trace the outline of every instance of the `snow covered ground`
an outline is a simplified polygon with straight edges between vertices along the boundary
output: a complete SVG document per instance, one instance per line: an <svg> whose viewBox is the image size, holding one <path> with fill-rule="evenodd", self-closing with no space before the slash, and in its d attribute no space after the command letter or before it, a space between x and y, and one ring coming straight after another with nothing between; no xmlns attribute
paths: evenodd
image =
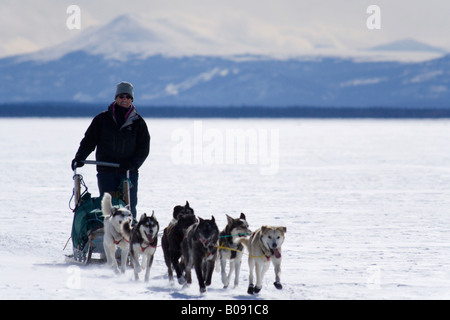
<svg viewBox="0 0 450 320"><path fill-rule="evenodd" d="M283 225L287 227L286 241L283 247L282 282L285 288L280 292L273 287L273 267L266 274L263 289L257 299L450 299L450 120L296 120L146 119L152 138L150 155L140 174L138 214L154 210L162 228L169 223L173 207L188 200L198 216L208 218L214 214L220 230L224 228L227 214L237 216L244 211L253 230L263 225ZM63 251L70 234L73 215L68 205L72 190L71 160L91 119L0 119L0 166L3 172L0 187L0 197L3 210L0 214L0 299L247 299L248 265L243 261L239 288L223 289L219 273L214 273L212 285L205 295L200 296L195 275L193 285L186 289L168 283L161 247L157 251L149 282L134 281L131 268L122 276L101 265L81 267L65 262L65 255L70 254L71 244ZM95 168L86 166L80 170L92 194L97 195ZM233 136L246 136L241 142L232 140ZM239 149L243 159L235 155Z"/></svg>

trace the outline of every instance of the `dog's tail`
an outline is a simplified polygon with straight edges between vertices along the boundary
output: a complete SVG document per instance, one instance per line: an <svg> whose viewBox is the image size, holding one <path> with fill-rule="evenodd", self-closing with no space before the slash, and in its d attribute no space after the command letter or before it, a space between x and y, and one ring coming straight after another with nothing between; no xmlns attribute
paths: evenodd
<svg viewBox="0 0 450 320"><path fill-rule="evenodd" d="M105 218L111 215L113 206L112 205L112 198L110 194L108 193L104 193L104 195L102 199L101 208L102 206L102 212Z"/></svg>

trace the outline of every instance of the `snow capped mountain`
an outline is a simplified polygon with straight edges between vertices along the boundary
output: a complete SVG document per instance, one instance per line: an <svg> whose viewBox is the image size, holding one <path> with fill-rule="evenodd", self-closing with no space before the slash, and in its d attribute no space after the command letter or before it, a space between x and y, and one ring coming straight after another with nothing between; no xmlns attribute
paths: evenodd
<svg viewBox="0 0 450 320"><path fill-rule="evenodd" d="M437 47L431 46L427 44L417 41L413 39L405 39L386 44L373 47L368 50L373 51L382 51L405 52L431 52L438 53L442 54L447 53L444 49Z"/></svg>
<svg viewBox="0 0 450 320"><path fill-rule="evenodd" d="M115 85L122 80L128 80L135 85L136 103L142 105L179 106L316 106L339 107L448 107L450 99L450 56L422 62L406 63L391 61L376 61L346 58L318 56L279 58L250 54L257 51L258 42L254 39L246 43L247 37L235 42L225 36L221 38L214 37L215 32L199 32L193 23L189 28L185 22L179 24L165 19L145 19L124 14L104 26L93 28L58 46L32 54L0 59L0 96L9 97L8 102L29 102L52 101L85 102L106 104L113 99ZM377 49L406 50L423 47L417 42L409 41Z"/></svg>
<svg viewBox="0 0 450 320"><path fill-rule="evenodd" d="M98 27L92 27L74 38L57 46L34 53L21 56L22 60L36 60L47 61L57 59L71 52L82 51L94 55L101 55L107 59L112 59L124 61L131 57L134 59L139 58L143 59L151 56L160 54L166 56L219 55L254 54L259 52L256 46L249 45L250 41L234 41L211 34L202 33L192 26L163 18L151 19L139 16L125 14L117 17L106 25Z"/></svg>

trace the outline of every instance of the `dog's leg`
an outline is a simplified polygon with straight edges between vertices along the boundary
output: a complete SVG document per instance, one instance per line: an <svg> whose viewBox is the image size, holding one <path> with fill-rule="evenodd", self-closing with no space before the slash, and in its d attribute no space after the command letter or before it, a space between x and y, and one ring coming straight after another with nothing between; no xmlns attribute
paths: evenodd
<svg viewBox="0 0 450 320"><path fill-rule="evenodd" d="M205 293L206 292L206 288L204 280L203 273L202 259L197 257L195 259L194 266L196 273L200 290L201 293ZM188 283L190 283L189 280Z"/></svg>
<svg viewBox="0 0 450 320"><path fill-rule="evenodd" d="M170 257L170 253L165 251L164 252L164 259L168 270L168 274L169 282L173 283L172 282L174 281L173 276L172 263Z"/></svg>
<svg viewBox="0 0 450 320"><path fill-rule="evenodd" d="M281 283L280 283L281 265L281 259L272 259L272 262L274 266L275 272L275 279L274 286L279 290L281 290L283 288Z"/></svg>
<svg viewBox="0 0 450 320"><path fill-rule="evenodd" d="M139 280L138 272L139 274L142 270L141 267L139 263L139 255L135 250L131 250L130 255L131 260L132 260L134 271L135 279L136 281Z"/></svg>
<svg viewBox="0 0 450 320"><path fill-rule="evenodd" d="M181 255L180 253L180 255L176 255L172 256L172 263L176 273L178 281L179 284L181 285L185 283L185 278L183 275L183 269L181 265L181 263L179 263L179 259Z"/></svg>
<svg viewBox="0 0 450 320"><path fill-rule="evenodd" d="M231 259L230 262L230 266L229 271L227 277L227 286L228 286L231 280L231 278L234 272L235 266L235 259Z"/></svg>
<svg viewBox="0 0 450 320"><path fill-rule="evenodd" d="M234 288L238 287L239 282L240 270L242 257L242 253L238 253L236 256L234 263L235 275Z"/></svg>
<svg viewBox="0 0 450 320"><path fill-rule="evenodd" d="M220 261L221 271L221 276L222 282L224 286L224 288L227 288L229 284L227 277L226 270L227 260L224 254L222 254L221 257Z"/></svg>
<svg viewBox="0 0 450 320"><path fill-rule="evenodd" d="M254 276L255 260L253 257L249 257L248 261L249 267L249 281L248 294L254 294L255 289L254 288Z"/></svg>
<svg viewBox="0 0 450 320"><path fill-rule="evenodd" d="M121 253L121 265L120 269L122 273L125 273L126 269L126 267L129 251L129 246L124 246L120 248L122 249Z"/></svg>
<svg viewBox="0 0 450 320"><path fill-rule="evenodd" d="M166 230L164 230L164 234L161 240L162 248L163 248L164 260L168 270L168 274L169 282L173 283L173 275L171 258L170 258L172 254L171 253L169 246L169 243L167 239Z"/></svg>
<svg viewBox="0 0 450 320"><path fill-rule="evenodd" d="M205 284L206 286L210 286L211 285L212 277L213 272L215 263L215 259L211 259L206 262L207 267L206 268L206 277L205 275L206 280Z"/></svg>
<svg viewBox="0 0 450 320"><path fill-rule="evenodd" d="M119 273L119 270L117 262L115 258L115 254L116 248L114 244L111 245L111 244L106 241L105 243L104 241L104 248L107 260L107 265L111 266L113 269L115 273Z"/></svg>
<svg viewBox="0 0 450 320"><path fill-rule="evenodd" d="M149 282L150 270L153 262L154 254L153 252L151 255L147 257L147 261L145 277L145 282Z"/></svg>
<svg viewBox="0 0 450 320"><path fill-rule="evenodd" d="M263 272L262 268L263 268L260 261L256 261L255 265L256 279L255 293L259 293L262 288L262 284ZM258 260L260 260L259 257Z"/></svg>
<svg viewBox="0 0 450 320"><path fill-rule="evenodd" d="M270 262L268 261L264 258L258 258L258 261L256 261L256 280L255 293L259 293L260 292L262 288L262 284L264 276L270 265Z"/></svg>
<svg viewBox="0 0 450 320"><path fill-rule="evenodd" d="M148 260L147 262L147 256L145 253L142 257L142 262L141 267L143 271L146 267L148 263L147 264Z"/></svg>

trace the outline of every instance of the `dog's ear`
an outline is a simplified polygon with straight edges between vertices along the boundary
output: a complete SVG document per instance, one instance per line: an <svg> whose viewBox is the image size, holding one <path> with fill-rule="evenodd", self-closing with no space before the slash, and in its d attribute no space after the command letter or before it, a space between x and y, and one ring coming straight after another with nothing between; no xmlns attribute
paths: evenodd
<svg viewBox="0 0 450 320"><path fill-rule="evenodd" d="M227 220L230 225L232 223L234 219L227 214L226 213Z"/></svg>
<svg viewBox="0 0 450 320"><path fill-rule="evenodd" d="M152 210L152 213L151 217L154 217L154 210Z"/></svg>
<svg viewBox="0 0 450 320"><path fill-rule="evenodd" d="M287 229L286 227L278 227L278 228L281 232L286 233Z"/></svg>
<svg viewBox="0 0 450 320"><path fill-rule="evenodd" d="M263 233L267 231L268 228L269 230L269 227L267 226L262 226L261 229L262 234Z"/></svg>
<svg viewBox="0 0 450 320"><path fill-rule="evenodd" d="M240 215L240 219L246 220L246 217L244 213L241 213Z"/></svg>
<svg viewBox="0 0 450 320"><path fill-rule="evenodd" d="M212 216L212 217L211 221L214 222L215 222L215 219L213 215Z"/></svg>
<svg viewBox="0 0 450 320"><path fill-rule="evenodd" d="M187 200L185 206L186 208L190 208L189 202Z"/></svg>

